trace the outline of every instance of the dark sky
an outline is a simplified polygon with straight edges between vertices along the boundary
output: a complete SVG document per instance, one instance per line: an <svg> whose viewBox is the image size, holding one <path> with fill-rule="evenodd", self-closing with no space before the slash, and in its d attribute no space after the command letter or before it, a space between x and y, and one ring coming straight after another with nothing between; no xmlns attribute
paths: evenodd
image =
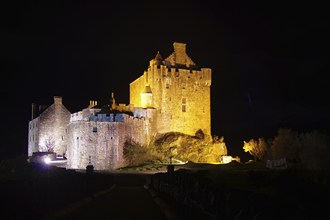
<svg viewBox="0 0 330 220"><path fill-rule="evenodd" d="M230 4L225 4L220 1L126 1L44 1L40 3L25 1L12 1L0 4L1 88L1 104L2 126L0 154L1 159L27 153L27 126L31 116L31 103L52 104L54 95L62 96L64 104L72 113L88 106L89 100L107 101L113 90L117 102L129 104L129 83L141 75L159 50L164 58L172 53L174 41L187 43L187 53L198 66L212 68L211 104L212 108L212 135L224 136L230 156L242 155L243 140L260 137L274 137L279 127L287 127L297 130L328 130L330 105L328 96L330 79L330 44L329 13L327 7L314 1L308 3L285 1L234 1Z"/></svg>

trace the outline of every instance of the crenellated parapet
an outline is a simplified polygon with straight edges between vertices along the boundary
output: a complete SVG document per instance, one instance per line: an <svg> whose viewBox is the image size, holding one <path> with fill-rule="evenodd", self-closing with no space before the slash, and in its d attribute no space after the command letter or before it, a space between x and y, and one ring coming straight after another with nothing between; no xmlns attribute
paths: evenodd
<svg viewBox="0 0 330 220"><path fill-rule="evenodd" d="M158 51L154 59L150 60L149 65L140 77L130 83L130 104L117 104L113 92L109 104L101 105L96 101L91 100L88 106L82 110L71 114L62 104L62 97L54 96L54 104L47 108L41 108L37 112L37 106L32 104L32 119L29 123L29 141L28 154L38 151L44 151L47 144L55 144L54 152L67 155L67 167L74 169L84 169L91 162L96 170L113 170L127 165L124 156L125 143L131 141L145 146L150 145L157 135L169 132L178 132L190 135L194 135L201 130L207 135L211 135L211 120L210 89L212 81L212 70L208 68L199 68L193 60L187 55L185 43L174 42L174 52L164 59Z"/></svg>
<svg viewBox="0 0 330 220"><path fill-rule="evenodd" d="M210 88L212 81L212 72L210 68L199 68L186 53L186 44L176 42L173 44L174 52L164 60L158 51L155 58L150 61L147 69L142 76L137 79L130 84L130 103L137 107L145 108L146 106L141 98L141 94L145 95L144 90L146 86L150 87L149 97L152 98L152 104L150 107L157 109L157 132L162 133L173 131L194 135L196 131L200 129L207 134L211 134L210 97Z"/></svg>

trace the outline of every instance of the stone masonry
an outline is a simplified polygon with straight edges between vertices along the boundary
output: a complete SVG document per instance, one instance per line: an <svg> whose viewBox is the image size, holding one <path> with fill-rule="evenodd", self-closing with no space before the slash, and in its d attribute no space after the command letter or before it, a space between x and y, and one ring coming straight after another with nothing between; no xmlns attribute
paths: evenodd
<svg viewBox="0 0 330 220"><path fill-rule="evenodd" d="M67 159L67 168L78 169L85 169L88 164L92 163L96 170L111 170L126 166L126 162L123 154L125 142L131 141L143 145L149 145L157 135L169 132L179 132L194 136L198 130L202 130L206 135L211 135L210 95L211 77L211 68L199 68L186 53L186 44L174 42L174 52L164 60L158 52L155 58L150 61L147 70L138 78L130 84L130 105L116 104L113 93L111 98L112 103L103 106L97 105L97 101L91 101L88 107L80 111L71 114L62 103L62 97L56 96L52 105L33 115L29 123L28 142L28 157L35 152L49 151L49 143L54 143L53 151L58 155L65 155Z"/></svg>

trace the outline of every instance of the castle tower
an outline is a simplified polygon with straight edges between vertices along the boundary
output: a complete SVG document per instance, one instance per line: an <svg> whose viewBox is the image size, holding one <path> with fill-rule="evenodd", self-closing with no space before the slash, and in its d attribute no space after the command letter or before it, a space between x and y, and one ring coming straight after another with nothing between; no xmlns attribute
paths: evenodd
<svg viewBox="0 0 330 220"><path fill-rule="evenodd" d="M199 68L186 53L186 43L173 42L174 52L164 60L161 58L159 51L155 58L150 61L148 69L144 73L144 74L130 84L130 103L137 107L143 107L147 104L145 98L148 93L145 92L147 87L150 89L152 100L152 106L157 109L157 113L156 117L157 123L157 133L178 132L193 135L200 129L206 134L211 135L210 95L211 77L211 68Z"/></svg>

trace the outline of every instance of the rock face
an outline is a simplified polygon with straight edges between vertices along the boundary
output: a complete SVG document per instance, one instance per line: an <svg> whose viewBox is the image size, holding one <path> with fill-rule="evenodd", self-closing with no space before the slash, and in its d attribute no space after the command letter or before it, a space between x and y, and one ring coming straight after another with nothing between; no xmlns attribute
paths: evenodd
<svg viewBox="0 0 330 220"><path fill-rule="evenodd" d="M175 132L171 132L158 136L158 137L155 143L156 148L163 152L168 158L172 157L179 160L185 162L189 161L199 163L216 163L220 162L221 156L227 155L227 148L224 142L220 141L214 142L211 136L204 134L202 138L200 134L193 136Z"/></svg>
<svg viewBox="0 0 330 220"><path fill-rule="evenodd" d="M28 151L29 157L34 152L53 150L57 154L66 154L68 168L85 169L90 162L96 170L107 170L116 169L127 165L123 154L125 143L132 141L141 145L150 145L158 136L166 133L175 132L193 136L199 131L211 138L210 92L211 80L211 68L199 68L186 53L186 44L174 42L174 52L164 60L158 52L155 58L151 60L148 69L138 78L130 84L130 105L117 104L112 93L111 103L101 106L95 101L90 101L90 105L81 111L71 114L62 103L62 97L54 96L54 104L42 111L38 115L34 115L29 123ZM204 160L217 160L214 158L210 159L214 153L214 149L209 147L203 147ZM182 155L189 155L183 158L195 158L189 147L182 143ZM202 160L197 155L197 159L191 161Z"/></svg>

